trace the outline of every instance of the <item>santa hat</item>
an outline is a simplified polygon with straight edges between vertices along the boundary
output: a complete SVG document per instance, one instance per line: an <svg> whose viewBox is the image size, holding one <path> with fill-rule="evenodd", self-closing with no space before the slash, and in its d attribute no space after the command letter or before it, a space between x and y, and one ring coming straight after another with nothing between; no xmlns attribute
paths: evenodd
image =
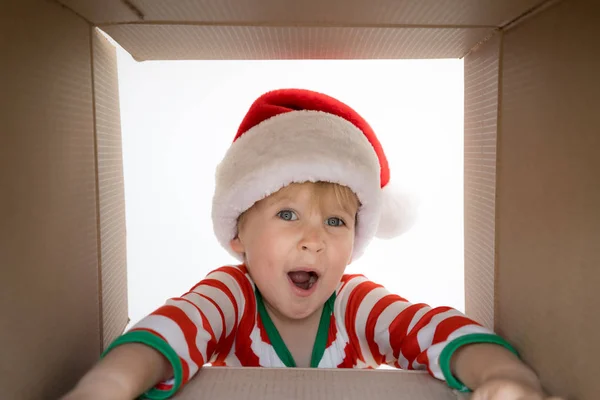
<svg viewBox="0 0 600 400"><path fill-rule="evenodd" d="M261 96L253 103L238 130L233 142L216 171L216 186L213 201L212 217L215 234L221 245L242 262L241 256L231 249L230 242L237 234L237 218L256 202L292 183L326 181L348 186L358 197L361 205L358 211L355 242L352 259L357 260L373 237L390 238L405 232L414 223L415 205L409 194L390 189L390 172L387 159L380 143L371 127L360 115L347 105L325 94L299 89L284 89L269 92Z"/></svg>

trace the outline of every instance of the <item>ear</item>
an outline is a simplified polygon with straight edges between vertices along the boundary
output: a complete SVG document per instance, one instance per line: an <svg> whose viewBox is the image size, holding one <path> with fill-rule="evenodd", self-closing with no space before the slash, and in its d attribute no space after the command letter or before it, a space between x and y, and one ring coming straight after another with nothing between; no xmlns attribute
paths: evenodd
<svg viewBox="0 0 600 400"><path fill-rule="evenodd" d="M352 253L351 253L346 264L346 268L347 267L353 262L353 258Z"/></svg>
<svg viewBox="0 0 600 400"><path fill-rule="evenodd" d="M235 238L230 241L230 246L233 251L240 254L244 254L245 252L245 248L239 236L236 236Z"/></svg>

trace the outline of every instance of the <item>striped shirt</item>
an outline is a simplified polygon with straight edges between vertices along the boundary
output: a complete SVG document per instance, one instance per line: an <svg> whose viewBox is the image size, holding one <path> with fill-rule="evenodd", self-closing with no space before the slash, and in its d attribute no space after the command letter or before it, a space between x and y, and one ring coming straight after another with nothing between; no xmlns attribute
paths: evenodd
<svg viewBox="0 0 600 400"><path fill-rule="evenodd" d="M325 304L310 366L321 368L376 368L383 364L410 370L426 370L435 378L447 381L450 386L463 390L468 390L450 374L450 358L454 350L464 344L480 342L498 343L514 351L509 345L489 330L450 307L431 308L425 304L412 304L405 299L389 292L382 286L372 282L362 275L344 275L329 301ZM288 353L265 310L260 295L245 266L223 266L213 271L183 296L168 300L166 304L138 322L132 329L116 340L105 353L123 343L139 342L148 344L158 350L171 362L174 372L174 379L160 383L145 395L150 398L164 397L167 393L174 394L194 376L203 365L224 366L279 367L295 366L284 358ZM316 351L319 340L323 342L321 351Z"/></svg>

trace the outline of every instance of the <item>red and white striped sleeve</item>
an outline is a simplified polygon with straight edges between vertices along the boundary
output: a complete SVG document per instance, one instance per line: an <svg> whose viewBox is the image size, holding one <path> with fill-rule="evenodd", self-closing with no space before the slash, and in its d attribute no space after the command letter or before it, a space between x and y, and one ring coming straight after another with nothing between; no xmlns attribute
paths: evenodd
<svg viewBox="0 0 600 400"><path fill-rule="evenodd" d="M218 364L224 360L231 350L236 336L252 329L255 316L255 303L253 283L249 279L245 266L225 266L213 271L183 296L169 299L165 304L138 322L126 333L113 342L104 354L116 347L125 343L143 343L154 348L163 354L171 363L174 373L173 378L165 382L161 382L144 395L150 399L171 397L175 393L193 377L204 364L211 362ZM245 340L239 340L243 346ZM236 343L236 350L241 346Z"/></svg>
<svg viewBox="0 0 600 400"><path fill-rule="evenodd" d="M449 307L439 307L433 308L425 304L413 304L401 297L386 290L383 286L370 281L362 275L347 276L338 296L341 302L337 307L344 312L347 332L356 353L357 360L369 365L389 364L398 368L413 370L426 370L434 377L445 381L453 388L464 391L469 390L453 376L450 370L450 357L461 346L473 343L493 343L501 345L516 353L513 347L503 339L457 310Z"/></svg>

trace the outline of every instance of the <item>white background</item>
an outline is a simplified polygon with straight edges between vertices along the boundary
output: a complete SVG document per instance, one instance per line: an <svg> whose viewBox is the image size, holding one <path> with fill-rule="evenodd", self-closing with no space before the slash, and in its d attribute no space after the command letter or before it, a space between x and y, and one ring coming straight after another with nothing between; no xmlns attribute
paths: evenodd
<svg viewBox="0 0 600 400"><path fill-rule="evenodd" d="M409 233L392 240L374 240L363 257L348 267L350 273L361 273L414 303L423 302L432 306L447 305L464 311L463 202L463 60L323 61L217 61L137 62L119 48L119 73L127 224L129 311L132 324L161 305L167 298L182 295L213 269L236 261L214 239L210 217L215 167L223 156L250 104L262 93L277 88L296 87L317 90L338 98L358 111L374 128L389 159L392 183L409 189L422 201L417 225Z"/></svg>

